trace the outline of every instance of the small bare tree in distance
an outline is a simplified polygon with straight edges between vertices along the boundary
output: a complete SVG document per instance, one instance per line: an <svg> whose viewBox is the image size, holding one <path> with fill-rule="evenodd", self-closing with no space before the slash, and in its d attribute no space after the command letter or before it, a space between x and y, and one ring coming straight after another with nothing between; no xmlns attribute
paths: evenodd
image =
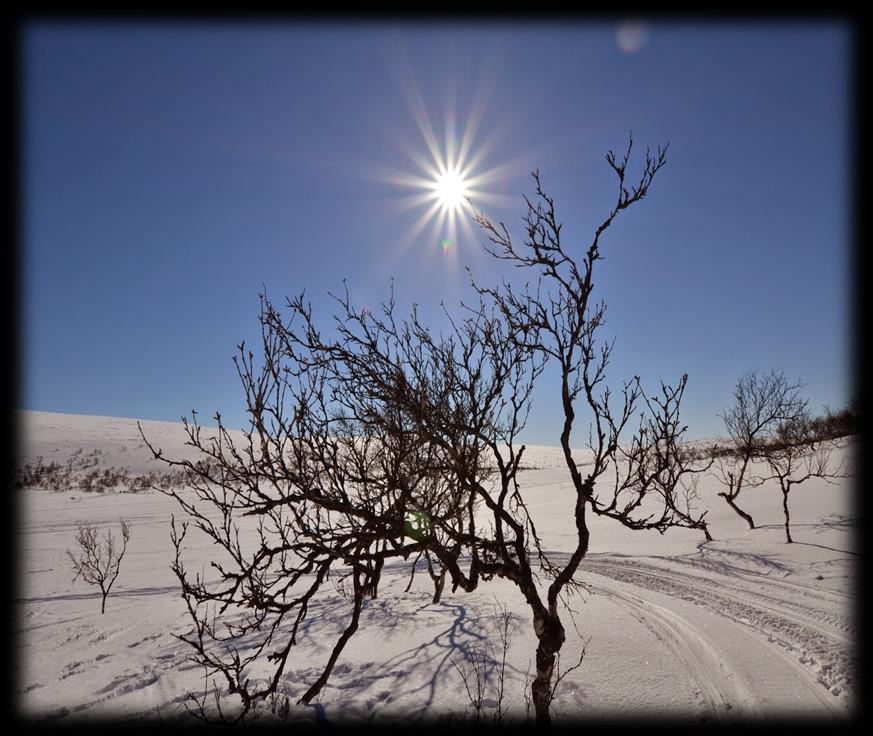
<svg viewBox="0 0 873 736"><path fill-rule="evenodd" d="M117 548L115 538L111 530L107 530L102 543L98 537L98 529L90 524L77 523L77 535L75 541L80 551L77 555L68 549L67 552L75 572L73 583L81 577L87 584L99 586L102 594L101 614L105 613L106 599L119 573L120 567L130 536L130 529L126 519L120 519L122 539L121 549Z"/></svg>
<svg viewBox="0 0 873 736"><path fill-rule="evenodd" d="M821 478L830 482L835 478L846 478L852 475L844 457L838 467L831 469L832 453L836 446L835 440L816 438L814 426L809 415L805 412L789 421L782 422L777 429L773 441L763 448L763 453L772 475L762 480L778 480L782 494L786 543L793 543L790 528L789 495L792 488L812 478Z"/></svg>
<svg viewBox="0 0 873 736"><path fill-rule="evenodd" d="M767 373L754 368L742 375L735 386L732 405L721 415L728 438L728 453L719 456L718 473L727 490L718 494L753 530L755 526L752 516L737 505L736 500L745 486L759 486L764 480L751 474L750 464L763 456L763 448L769 444L780 427L797 421L805 415L808 402L799 395L803 383L789 381L781 370L771 368Z"/></svg>

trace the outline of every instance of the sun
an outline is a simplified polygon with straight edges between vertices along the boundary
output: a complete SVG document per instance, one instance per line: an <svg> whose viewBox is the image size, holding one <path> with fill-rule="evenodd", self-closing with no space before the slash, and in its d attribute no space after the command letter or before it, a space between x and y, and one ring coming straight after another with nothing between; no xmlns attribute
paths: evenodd
<svg viewBox="0 0 873 736"><path fill-rule="evenodd" d="M439 203L444 209L456 212L462 207L466 201L469 194L468 184L462 173L457 170L450 170L439 174L435 183L435 192Z"/></svg>
<svg viewBox="0 0 873 736"><path fill-rule="evenodd" d="M503 165L483 170L481 164L488 147L484 145L472 151L473 126L466 128L459 142L454 139L454 125L449 125L444 145L440 145L429 121L421 116L419 120L426 146L425 151L411 150L410 156L417 166L418 173L392 172L389 181L412 191L399 199L399 209L421 209L421 213L404 237L404 241L411 243L430 225L433 230L427 240L454 258L460 245L462 232L464 242L476 242L476 233L472 226L478 208L483 204L505 204L505 198L487 190L489 186L507 175L509 166Z"/></svg>
<svg viewBox="0 0 873 736"><path fill-rule="evenodd" d="M489 83L485 79L481 84L482 89L472 95L468 114L462 125L456 117L454 101L447 101L443 113L443 130L438 133L413 76L409 73L404 86L414 122L420 135L410 138L400 135L396 141L409 159L403 169L382 165L370 169L368 174L407 191L393 195L397 212L416 210L420 213L398 239L401 247L415 245L446 254L453 262L457 262L464 245L478 244L479 233L474 227L480 208L487 206L507 207L515 203L513 198L494 189L505 189L526 164L521 157L491 164L497 144L505 137L499 124L484 125ZM476 134L485 130L489 133L479 138Z"/></svg>

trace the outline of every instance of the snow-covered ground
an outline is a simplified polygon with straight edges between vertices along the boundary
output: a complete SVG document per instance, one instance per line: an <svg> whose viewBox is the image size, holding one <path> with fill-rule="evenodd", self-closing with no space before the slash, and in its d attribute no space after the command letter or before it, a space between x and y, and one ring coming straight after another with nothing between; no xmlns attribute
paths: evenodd
<svg viewBox="0 0 873 736"><path fill-rule="evenodd" d="M714 540L707 543L697 531L633 532L605 519L591 519L591 549L578 574L590 591L572 602L579 631L588 642L583 664L562 680L552 707L554 718L666 716L700 721L813 715L844 718L852 712L857 678L855 572L859 561L853 483L813 479L793 489L791 496L793 545L785 544L780 492L774 486L746 489L738 500L760 526L752 531L718 496L718 481L707 477L699 489ZM39 721L82 717L167 720L188 717L183 704L188 692L203 692L203 670L191 663L189 647L171 635L188 631L189 622L171 566L169 518L180 513L175 501L155 491L104 494L27 489L18 493L20 589L16 593L18 648L15 697L25 718ZM491 640L498 649L496 600L509 608L518 622L507 655L505 709L509 719L525 717L524 687L536 646L528 610L516 588L501 579L483 584L473 593L445 591L440 604L431 604L432 587L426 574L417 575L409 593L404 592L409 577L385 566L378 599L366 601L359 629L344 651L325 690L312 706L292 706L289 719L361 721L401 718L407 723L471 711L458 670L473 650ZM126 467L133 473L163 470L144 447L134 420L21 411L19 427L21 462L66 462L76 452L98 458L98 467ZM560 556L573 542L571 490L558 448L530 447L525 455L524 493L547 548ZM130 521L132 537L104 615L100 615L100 591L74 578L65 550L73 549L77 521L118 529L121 516ZM349 613L338 596L321 603L287 667L284 682L293 704L323 665ZM182 426L173 423L143 422L145 433L172 458L187 454ZM192 570L211 559L208 540L192 531L186 540L185 564ZM561 653L564 668L576 663L582 644L566 616L568 638ZM486 717L494 712L493 670L485 703Z"/></svg>

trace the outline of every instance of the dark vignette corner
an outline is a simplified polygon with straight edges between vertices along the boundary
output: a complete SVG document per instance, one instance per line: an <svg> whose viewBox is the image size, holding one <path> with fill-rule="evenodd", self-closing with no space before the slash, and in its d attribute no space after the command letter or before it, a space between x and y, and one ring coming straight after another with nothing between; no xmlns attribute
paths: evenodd
<svg viewBox="0 0 873 736"><path fill-rule="evenodd" d="M4 678L2 712L15 719L19 715L15 695L18 648L16 644L15 602L20 593L16 548L17 544L18 499L13 491L13 469L18 453L17 409L20 404L20 369L22 349L20 310L22 273L21 206L22 193L20 183L23 124L21 112L20 59L22 23L17 14L10 14L6 28L5 41L7 104L10 111L11 133L7 140L7 220L8 224L7 245L3 248L2 287L2 311L7 332L6 344L8 351L2 365L5 443L3 441L4 505L3 563L5 567L7 596L4 623L5 628L0 655L7 666L2 668Z"/></svg>
<svg viewBox="0 0 873 736"><path fill-rule="evenodd" d="M866 335L866 319L869 313L869 284L864 283L870 256L867 249L869 200L871 193L867 169L870 152L868 133L870 122L867 105L869 98L868 50L869 34L864 22L855 17L852 32L849 66L851 70L852 105L847 143L850 166L848 191L852 192L851 211L851 238L854 258L850 259L850 284L851 325L849 326L853 389L861 410L861 431L857 478L855 482L855 496L859 527L861 561L856 571L855 585L858 628L857 651L859 665L857 719L859 723L868 721L869 706L862 694L869 692L869 633L862 624L869 619L869 592L870 578L869 561L871 537L863 532L870 518L870 497L863 490L869 488L869 436L865 427L869 419L869 383L864 383L870 369Z"/></svg>
<svg viewBox="0 0 873 736"><path fill-rule="evenodd" d="M19 648L16 641L15 600L21 597L20 574L17 557L18 502L12 490L11 470L18 455L20 436L16 410L23 406L23 305L24 263L23 216L24 194L22 183L24 130L23 103L23 38L29 18L17 11L10 14L6 35L7 81L12 134L8 140L8 207L9 241L3 252L3 308L11 351L2 365L6 439L3 447L7 487L4 536L7 583L6 633L0 655L6 663L2 711L13 724L21 721L16 695ZM864 279L868 259L864 214L869 204L870 188L865 165L870 152L865 135L869 125L865 93L870 79L866 72L868 32L859 15L841 15L836 7L822 14L823 6L812 11L812 19L845 21L850 26L852 41L849 61L852 104L846 145L852 165L849 171L852 251L849 289L851 316L849 332L854 396L858 398L865 423L870 400L864 379L869 368L866 352L865 320L869 306ZM857 643L860 666L857 709L853 717L857 724L868 721L863 696L869 684L867 632L860 625ZM604 722L580 720L556 729L576 732L579 727L625 725L674 732L687 722L625 720ZM862 428L860 474L855 485L856 508L862 524L869 518L870 498L863 492L869 472L866 434ZM870 581L869 567L860 563L855 578L859 622L865 621L869 611L866 592ZM90 20L173 21L174 14L164 9L158 17L137 10L127 18L117 12L106 18L91 13ZM708 16L697 11L685 20L744 20L743 16L722 15L718 10ZM247 20L247 15L230 12L218 4L218 13L207 18L229 21ZM673 21L682 21L675 8L666 12L645 12L645 16ZM781 723L805 731L804 726L818 729L823 723L788 720ZM345 15L342 22L366 22L380 19L367 15ZM295 15L261 16L262 21L294 21ZM869 556L870 535L861 534L862 555ZM180 20L195 21L201 18L182 7ZM307 16L305 9L298 20L331 20L325 16ZM435 20L465 20L465 15L431 18ZM597 9L575 19L581 21L597 16ZM468 20L486 21L488 15L467 16ZM75 16L49 18L54 21L77 20ZM563 18L546 15L539 20L552 22ZM769 17L779 20L779 14L764 8ZM413 22L416 16L403 16L394 19ZM603 6L604 19L614 14ZM753 732L762 724L746 724ZM88 721L87 726L111 725ZM523 16L511 16L520 21L531 20ZM745 20L754 21L754 14L745 16ZM390 16L381 16L381 20L393 20Z"/></svg>

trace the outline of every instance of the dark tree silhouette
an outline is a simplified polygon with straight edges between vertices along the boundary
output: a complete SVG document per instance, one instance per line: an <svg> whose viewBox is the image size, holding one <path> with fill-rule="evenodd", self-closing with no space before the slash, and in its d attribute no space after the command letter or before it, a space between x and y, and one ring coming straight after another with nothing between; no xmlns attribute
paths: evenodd
<svg viewBox="0 0 873 736"><path fill-rule="evenodd" d="M309 306L300 296L285 303L291 317L285 320L264 295L261 300L262 366L256 369L253 353L241 345L236 360L252 423L239 443L216 414L217 433L207 438L196 420L185 423L189 444L198 449L204 459L173 461L149 444L156 457L186 470L193 494L168 490L190 519L178 527L173 523L174 567L195 626L194 635L181 635L210 674L224 676L228 692L239 696L242 707L227 720L243 719L255 704L275 692L301 625L314 605L327 598L325 582L331 577L343 582L352 614L322 671L299 699L308 704L321 691L346 643L356 630L366 597L376 597L384 561L400 562L426 555L438 597L447 576L454 589L474 590L481 581L503 573L506 561L524 571L512 574L533 580L526 542L533 528L515 481L524 449L515 439L526 418L531 388L542 367L509 339L503 324L483 308L454 323L451 335L435 337L419 320L414 310L409 320L397 321L391 299L376 313L354 310L346 294L337 298L338 316L335 338L328 340L315 327ZM224 554L211 563L222 583L212 586L186 570L180 551L191 520ZM253 685L247 676L248 667L263 656L276 665L269 683ZM428 524L413 531L407 524L414 513L424 514ZM207 698L196 698L193 711L208 720Z"/></svg>
<svg viewBox="0 0 873 736"><path fill-rule="evenodd" d="M192 491L169 491L189 518L179 528L173 521L174 567L195 629L184 636L209 676L221 676L242 705L235 713L222 712L217 688L213 712L204 696L194 696L194 711L203 718L243 719L259 700L274 696L303 622L328 596L327 580L339 581L351 613L322 671L299 698L305 704L318 695L349 638L356 632L367 598L376 597L384 563L408 564L411 579L417 559L425 557L438 600L445 580L456 590L471 591L496 576L513 582L528 603L538 644L532 694L538 724L550 724L549 706L560 674L555 669L565 637L561 614L568 595L581 588L577 573L589 545L587 509L634 529L696 528L706 531L703 515L693 512L694 477L709 466L695 468L683 446L678 411L688 376L654 396L644 395L638 376L623 383L617 405L605 381L611 346L597 341L606 306L590 301L602 236L619 213L643 198L666 159L666 148L646 156L642 174L634 185L625 180L633 140L620 160L611 151L606 159L618 179L617 199L579 261L563 244L552 200L543 191L535 171L536 201L527 200L526 240L516 247L502 223L498 228L478 212L492 255L538 273L540 282L534 290L475 286L480 300L449 319L449 333L436 335L422 324L414 308L406 320L396 317L393 295L376 312L356 310L346 291L337 297L333 331L322 332L302 295L285 302L286 317L261 296L259 362L243 343L235 359L250 416L250 428L236 441L216 414L217 430L207 437L195 418L185 424L190 444L204 457L197 461L167 459L149 443L156 457L186 470ZM569 555L546 551L526 503L519 474L525 447L517 442L531 407L532 392L549 360L558 363L563 414L559 438L574 492L571 507L578 538ZM221 551L212 563L218 582L188 572L182 559L183 540L192 521ZM591 416L587 443L594 461L582 472L570 444L580 408ZM250 665L264 658L274 665L269 682L250 677ZM595 486L604 475L612 479L605 497L595 494Z"/></svg>
<svg viewBox="0 0 873 736"><path fill-rule="evenodd" d="M495 257L539 276L535 287L516 288L506 280L497 288L474 285L478 293L495 304L519 347L555 364L560 368L559 392L564 416L559 439L575 495L576 546L564 564L553 563L538 547L538 554L551 579L544 600L532 593L527 597L533 612L537 637L536 674L531 687L537 723L549 724L550 683L565 634L558 604L562 591L571 584L589 546L587 509L636 530L656 529L662 533L674 525L702 529L710 539L702 514L695 516L689 505L695 488L687 483L710 466L691 468L690 454L680 446L685 427L679 423L678 412L688 375L683 375L677 387L662 386L661 397L645 397L638 377L624 383L616 409L613 394L605 380L613 343L599 342L597 332L604 322L606 305L592 300L595 264L602 259L601 238L620 213L645 197L656 174L665 165L667 148L659 148L654 156L647 150L642 173L635 184L626 179L633 141L631 136L623 158L610 151L605 159L617 177L618 189L614 206L599 226L580 260L565 246L553 199L543 191L538 171L533 173L537 197L526 200L525 241L517 246L503 223L496 225L482 212L476 218L489 237L488 251ZM571 447L571 436L577 421L577 411L585 408L591 417L587 446L594 458L589 470L583 473ZM642 397L646 412L627 446L619 441ZM615 474L613 486L605 499L594 492L598 481L611 469Z"/></svg>

